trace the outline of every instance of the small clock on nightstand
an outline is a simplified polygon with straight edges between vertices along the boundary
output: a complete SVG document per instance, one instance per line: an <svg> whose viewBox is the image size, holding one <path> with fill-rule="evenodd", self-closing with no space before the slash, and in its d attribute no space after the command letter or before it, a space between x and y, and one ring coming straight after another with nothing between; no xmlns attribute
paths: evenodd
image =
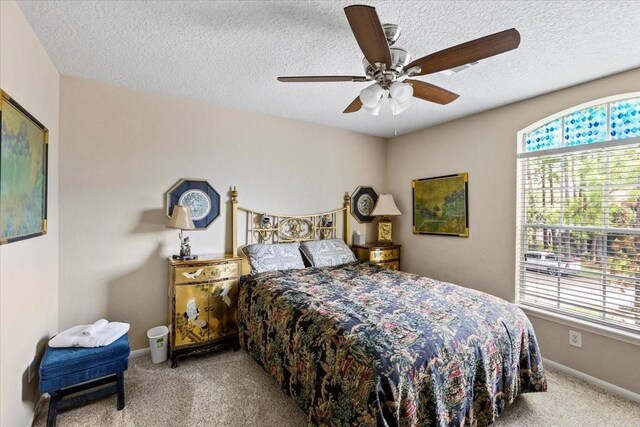
<svg viewBox="0 0 640 427"><path fill-rule="evenodd" d="M385 222L384 223L382 219L378 222L378 241L381 242L392 242L392 224L389 220L389 222Z"/></svg>

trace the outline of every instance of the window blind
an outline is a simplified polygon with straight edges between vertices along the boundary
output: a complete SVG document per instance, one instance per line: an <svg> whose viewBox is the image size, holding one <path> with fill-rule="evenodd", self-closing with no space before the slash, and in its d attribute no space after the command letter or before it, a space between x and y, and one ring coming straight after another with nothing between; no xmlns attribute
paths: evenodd
<svg viewBox="0 0 640 427"><path fill-rule="evenodd" d="M640 334L640 137L633 137L628 139L615 139L599 142L547 148L518 154L516 295L518 303ZM564 125L552 124L560 127L561 139Z"/></svg>

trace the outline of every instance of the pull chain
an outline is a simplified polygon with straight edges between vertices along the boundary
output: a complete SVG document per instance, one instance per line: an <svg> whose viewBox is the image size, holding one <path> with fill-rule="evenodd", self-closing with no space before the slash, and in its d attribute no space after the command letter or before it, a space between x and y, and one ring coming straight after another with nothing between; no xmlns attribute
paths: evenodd
<svg viewBox="0 0 640 427"><path fill-rule="evenodd" d="M398 136L397 135L397 115L395 115L393 116L394 122L394 137Z"/></svg>

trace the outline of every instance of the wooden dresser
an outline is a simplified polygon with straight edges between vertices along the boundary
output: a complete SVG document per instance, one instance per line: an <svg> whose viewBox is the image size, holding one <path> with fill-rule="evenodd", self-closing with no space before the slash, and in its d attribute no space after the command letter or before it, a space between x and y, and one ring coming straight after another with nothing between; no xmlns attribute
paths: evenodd
<svg viewBox="0 0 640 427"><path fill-rule="evenodd" d="M235 350L239 348L237 321L238 284L240 275L240 258L229 255L201 256L196 260L185 261L169 259L169 288L168 292L169 322L169 355L172 367L176 367L178 357L212 351L231 344Z"/></svg>
<svg viewBox="0 0 640 427"><path fill-rule="evenodd" d="M382 267L394 270L399 270L400 264L401 245L394 244L388 245L383 245L375 243L369 243L362 245L353 245L352 248L358 260L367 261L378 264Z"/></svg>

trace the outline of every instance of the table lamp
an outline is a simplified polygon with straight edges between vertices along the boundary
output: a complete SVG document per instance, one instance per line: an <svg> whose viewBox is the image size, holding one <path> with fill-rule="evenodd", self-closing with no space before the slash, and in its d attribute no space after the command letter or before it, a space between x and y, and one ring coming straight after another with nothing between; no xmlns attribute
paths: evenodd
<svg viewBox="0 0 640 427"><path fill-rule="evenodd" d="M172 214L166 227L180 229L179 238L181 242L180 249L180 255L173 255L173 259L186 260L192 260L197 259L197 255L192 255L189 237L183 237L183 230L190 230L195 229L195 227L191 217L190 209L188 207L181 205L175 205L173 208Z"/></svg>
<svg viewBox="0 0 640 427"><path fill-rule="evenodd" d="M378 238L377 243L383 245L390 245L393 243L392 238L392 223L388 216L402 215L395 203L391 194L381 194L378 198L373 210L370 215L373 216L382 216L378 221L377 230Z"/></svg>

